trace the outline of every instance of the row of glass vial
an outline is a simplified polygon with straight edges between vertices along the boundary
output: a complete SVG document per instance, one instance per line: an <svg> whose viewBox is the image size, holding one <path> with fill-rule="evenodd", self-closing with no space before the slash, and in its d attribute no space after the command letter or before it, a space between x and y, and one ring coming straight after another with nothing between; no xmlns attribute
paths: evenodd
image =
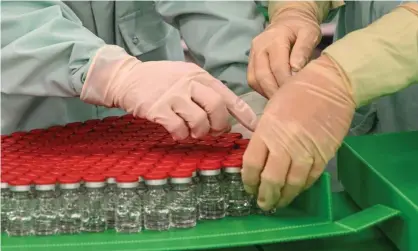
<svg viewBox="0 0 418 251"><path fill-rule="evenodd" d="M2 182L2 228L11 236L35 235L72 234L80 232L101 232L110 228L115 228L117 232L139 232L143 229L160 231L172 228L184 228L195 227L197 219L206 220L222 218L226 215L235 216L242 216L249 215L254 207L249 196L244 191L241 179L239 167L224 168L223 180L220 168L209 168L209 170L200 170L198 178L195 171L178 169L168 175L166 172L151 172L140 175L125 174L109 178L99 175L90 175L83 178L84 185L80 187L80 178L68 176L60 178L58 187L54 178L45 177L36 181L35 191L36 196L32 199L31 182L20 177L8 183ZM166 182L169 177L171 182Z"/></svg>

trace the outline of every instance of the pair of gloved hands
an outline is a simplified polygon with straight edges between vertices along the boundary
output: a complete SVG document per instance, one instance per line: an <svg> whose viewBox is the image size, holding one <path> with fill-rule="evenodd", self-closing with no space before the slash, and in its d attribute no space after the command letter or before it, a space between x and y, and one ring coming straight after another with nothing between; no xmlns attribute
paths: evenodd
<svg viewBox="0 0 418 251"><path fill-rule="evenodd" d="M249 84L261 94L270 99L257 126L257 117L250 107L219 81L197 66L189 63L160 61L156 62L142 62L115 46L105 46L97 52L92 62L80 96L85 102L110 107L119 107L136 116L161 124L178 140L190 136L198 138L208 133L219 134L229 130L228 118L230 113L248 129L254 132L244 157L243 180L247 191L258 196L258 205L266 210L287 205L302 191L311 186L323 171L327 162L332 158L348 130L355 108L379 96L395 92L418 80L417 39L416 3L406 4L407 8L399 8L366 29L355 32L328 48L320 58L311 62L306 66L312 51L321 38L319 24L333 5L329 2L273 2L270 27L253 41L250 57L248 75ZM399 54L393 55L393 46ZM397 69L397 74L387 75ZM366 51L371 57L364 57Z"/></svg>
<svg viewBox="0 0 418 251"><path fill-rule="evenodd" d="M396 92L418 81L418 3L410 3L402 5L366 28L352 33L327 48L319 58L308 63L313 50L321 39L320 24L331 9L343 4L336 1L321 1L283 2L271 1L269 8L271 22L265 31L253 40L249 61L248 80L250 86L269 100L244 155L243 179L247 192L258 195L258 205L265 210L288 205L299 193L308 188L319 178L329 160L333 157L349 129L355 108L365 104L378 97Z"/></svg>

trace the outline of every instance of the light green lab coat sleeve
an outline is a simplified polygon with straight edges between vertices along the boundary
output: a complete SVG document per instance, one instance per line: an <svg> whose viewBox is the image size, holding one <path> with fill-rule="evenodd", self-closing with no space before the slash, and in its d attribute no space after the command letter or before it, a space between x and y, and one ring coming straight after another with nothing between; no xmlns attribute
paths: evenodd
<svg viewBox="0 0 418 251"><path fill-rule="evenodd" d="M215 77L228 83L229 88L239 95L249 92L250 89L247 83L246 75L248 60L246 53L250 48L252 39L264 30L264 17L257 9L255 1L156 1L156 9L165 19L168 22L180 30L182 36L189 49L192 56L196 62Z"/></svg>
<svg viewBox="0 0 418 251"><path fill-rule="evenodd" d="M87 72L90 59L100 47L104 45L103 41L81 25L81 22L73 12L63 3L59 1L1 1L1 60L2 64L1 75L1 92L6 94L17 95L44 96L69 97L78 96L81 91L83 80Z"/></svg>

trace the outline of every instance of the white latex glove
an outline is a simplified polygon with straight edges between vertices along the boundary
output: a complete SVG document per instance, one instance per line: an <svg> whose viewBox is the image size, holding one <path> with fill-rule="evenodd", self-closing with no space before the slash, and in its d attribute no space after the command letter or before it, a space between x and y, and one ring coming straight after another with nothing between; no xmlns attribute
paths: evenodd
<svg viewBox="0 0 418 251"><path fill-rule="evenodd" d="M239 98L223 84L195 64L183 62L160 61L142 62L128 54L120 47L107 45L100 49L95 55L86 78L80 97L85 102L98 105L121 108L137 117L144 118L162 125L170 132L175 139L183 139L189 136L196 138L202 137L208 133L217 134L230 130L228 119L230 113L246 127L250 130L254 130L257 121L256 116L249 106Z"/></svg>
<svg viewBox="0 0 418 251"><path fill-rule="evenodd" d="M271 22L265 30L253 40L250 52L247 77L249 85L255 90L266 98L270 98L284 82L288 78L292 76L292 72L297 72L305 66L309 59L314 49L321 39L321 32L318 19L316 13L317 9L315 3L296 2L295 1L274 3L276 8L273 13L270 3L269 9Z"/></svg>

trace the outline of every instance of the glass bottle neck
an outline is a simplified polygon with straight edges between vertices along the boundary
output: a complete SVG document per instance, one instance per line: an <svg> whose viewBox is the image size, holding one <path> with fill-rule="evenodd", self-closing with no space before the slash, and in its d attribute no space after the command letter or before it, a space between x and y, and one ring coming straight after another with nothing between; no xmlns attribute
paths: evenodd
<svg viewBox="0 0 418 251"><path fill-rule="evenodd" d="M148 185L148 190L164 190L166 186L166 184L161 184L163 185Z"/></svg>
<svg viewBox="0 0 418 251"><path fill-rule="evenodd" d="M28 191L14 191L12 194L13 198L22 199L29 199L30 197L30 192Z"/></svg>
<svg viewBox="0 0 418 251"><path fill-rule="evenodd" d="M225 173L226 178L227 180L236 181L240 181L242 180L241 175L241 173Z"/></svg>
<svg viewBox="0 0 418 251"><path fill-rule="evenodd" d="M200 178L201 182L206 183L211 183L218 182L219 180L220 174L216 174L218 175L204 176L205 175L200 176Z"/></svg>
<svg viewBox="0 0 418 251"><path fill-rule="evenodd" d="M187 183L179 183L181 184L175 183L171 184L172 188L172 190L188 190L190 187L191 183L189 182Z"/></svg>
<svg viewBox="0 0 418 251"><path fill-rule="evenodd" d="M55 197L56 193L55 195L55 190L46 190L48 191L37 190L36 193L37 193L37 197L40 198L44 198Z"/></svg>

